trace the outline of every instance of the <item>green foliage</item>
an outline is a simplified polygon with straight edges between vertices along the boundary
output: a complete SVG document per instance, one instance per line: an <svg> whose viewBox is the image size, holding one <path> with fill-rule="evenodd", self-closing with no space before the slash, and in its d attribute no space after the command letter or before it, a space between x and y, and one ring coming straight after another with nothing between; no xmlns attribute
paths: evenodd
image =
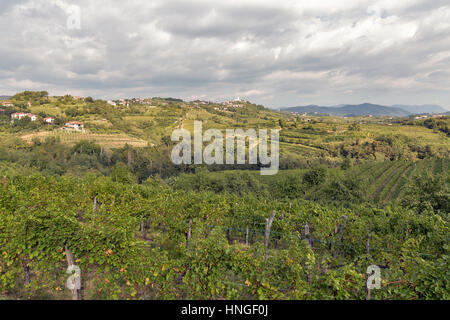
<svg viewBox="0 0 450 320"><path fill-rule="evenodd" d="M84 140L79 142L71 149L71 153L87 154L92 155L96 154L100 154L101 150L101 147L93 142L88 141Z"/></svg>
<svg viewBox="0 0 450 320"><path fill-rule="evenodd" d="M450 178L446 171L442 174L432 175L429 171L425 171L423 174L414 176L408 185L403 198L402 202L404 206L412 209L419 214L421 214L428 211L435 212L448 220L450 211L450 193L449 188Z"/></svg>
<svg viewBox="0 0 450 320"><path fill-rule="evenodd" d="M430 129L436 129L448 135L450 135L449 126L450 117L447 116L437 120L438 119L428 119L423 121L423 126L424 126Z"/></svg>
<svg viewBox="0 0 450 320"><path fill-rule="evenodd" d="M303 177L303 181L306 185L310 187L319 185L325 182L327 173L327 170L323 167L314 167L305 173Z"/></svg>
<svg viewBox="0 0 450 320"><path fill-rule="evenodd" d="M48 98L48 92L46 91L25 91L23 92L15 95L10 99L12 100L20 102L26 102L30 101L37 102L42 100L42 98Z"/></svg>
<svg viewBox="0 0 450 320"><path fill-rule="evenodd" d="M353 124L349 125L348 130L350 131L354 131L358 132L361 131L361 127L359 123L355 122Z"/></svg>
<svg viewBox="0 0 450 320"><path fill-rule="evenodd" d="M132 183L136 180L134 175L130 172L125 164L118 162L114 167L111 173L111 177L113 181L126 184Z"/></svg>
<svg viewBox="0 0 450 320"><path fill-rule="evenodd" d="M365 272L369 264L384 266L381 272L382 288L371 293L375 299L449 299L448 264L448 223L442 217L431 212L417 214L413 211L399 207L376 209L364 206L352 209L338 209L303 200L261 202L249 194L242 196L204 191L177 191L155 180L140 185L120 182L104 177L48 177L36 174L25 176L19 175L9 180L6 189L0 189L0 283L4 296L23 299L68 298L70 292L65 288L67 263L66 248L72 251L77 265L81 268L85 299L365 299ZM272 209L276 211L266 258L264 244L264 224ZM310 226L310 235L314 240L310 248L303 228L306 223ZM192 219L191 237L187 243L188 219ZM368 254L367 233L371 234Z"/></svg>
<svg viewBox="0 0 450 320"><path fill-rule="evenodd" d="M331 180L323 190L324 198L328 199L332 201L337 201L343 203L360 203L365 201L367 196L365 190L367 185L367 181L362 177L358 176L354 174L348 174L344 176L340 175L333 177ZM320 200L320 195L319 198L314 199Z"/></svg>
<svg viewBox="0 0 450 320"><path fill-rule="evenodd" d="M349 159L345 159L341 166L342 171L343 170L347 170L351 168L352 166L352 161Z"/></svg>

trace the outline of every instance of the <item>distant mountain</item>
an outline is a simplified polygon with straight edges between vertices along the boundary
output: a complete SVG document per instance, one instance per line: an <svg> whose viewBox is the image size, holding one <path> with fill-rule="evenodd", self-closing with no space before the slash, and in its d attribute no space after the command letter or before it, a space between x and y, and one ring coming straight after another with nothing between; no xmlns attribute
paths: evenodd
<svg viewBox="0 0 450 320"><path fill-rule="evenodd" d="M365 115L382 116L403 117L408 116L412 114L404 109L395 107L390 107L367 103L356 105L342 105L329 107L313 105L293 107L287 108L282 109L282 111L291 112L302 113L300 114L307 113L311 114L313 113L324 114L338 116L361 116Z"/></svg>
<svg viewBox="0 0 450 320"><path fill-rule="evenodd" d="M2 95L1 97L0 95L0 100L8 100L12 98L12 96L10 96Z"/></svg>
<svg viewBox="0 0 450 320"><path fill-rule="evenodd" d="M445 113L449 111L447 110L442 107L438 105L394 105L391 107L399 108L407 111L414 114L431 113Z"/></svg>

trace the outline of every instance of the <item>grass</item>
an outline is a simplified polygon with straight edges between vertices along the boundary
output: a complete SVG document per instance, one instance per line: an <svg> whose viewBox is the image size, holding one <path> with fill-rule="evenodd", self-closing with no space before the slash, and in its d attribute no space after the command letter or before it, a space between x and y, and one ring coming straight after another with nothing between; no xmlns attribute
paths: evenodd
<svg viewBox="0 0 450 320"><path fill-rule="evenodd" d="M62 110L58 107L53 105L43 105L39 106L32 106L29 108L32 113L38 114L41 112L43 112L49 115L56 117L62 116L63 114Z"/></svg>
<svg viewBox="0 0 450 320"><path fill-rule="evenodd" d="M374 137L385 134L394 135L401 135L405 136L409 138L418 140L422 143L432 145L446 147L448 148L448 138L443 134L438 134L431 130L427 128L418 126L412 126L396 125L390 126L374 124L365 124L364 127L364 131L368 133L370 137Z"/></svg>
<svg viewBox="0 0 450 320"><path fill-rule="evenodd" d="M434 174L438 174L442 172L443 170L444 161L446 160L442 159L436 159L434 160L434 164L433 171L434 169Z"/></svg>
<svg viewBox="0 0 450 320"><path fill-rule="evenodd" d="M92 133L70 132L66 132L57 130L59 131L39 131L41 132L27 134L20 136L24 141L30 142L36 138L43 139L51 137L59 138L62 143L69 145L74 145L79 142L83 140L95 141L98 144L106 148L121 148L127 144L136 147L145 147L149 144L147 141L131 137L125 134L96 134Z"/></svg>
<svg viewBox="0 0 450 320"><path fill-rule="evenodd" d="M155 116L151 115L132 115L130 116L126 116L122 118L126 121L150 121L155 119Z"/></svg>

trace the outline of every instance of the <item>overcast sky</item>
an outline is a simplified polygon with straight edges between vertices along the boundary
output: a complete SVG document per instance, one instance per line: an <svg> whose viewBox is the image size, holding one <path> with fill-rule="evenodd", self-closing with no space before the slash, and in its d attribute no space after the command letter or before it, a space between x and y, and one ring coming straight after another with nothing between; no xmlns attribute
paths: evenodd
<svg viewBox="0 0 450 320"><path fill-rule="evenodd" d="M377 1L355 0L176 0L94 0L0 0L0 94L11 94L25 90L48 90L53 96L66 93L104 98L168 96L186 99L222 100L239 97L274 108L310 104L328 105L369 102L384 104L438 104L450 108L450 4L448 0L383 0ZM81 16L78 30L76 13L70 5L79 5Z"/></svg>

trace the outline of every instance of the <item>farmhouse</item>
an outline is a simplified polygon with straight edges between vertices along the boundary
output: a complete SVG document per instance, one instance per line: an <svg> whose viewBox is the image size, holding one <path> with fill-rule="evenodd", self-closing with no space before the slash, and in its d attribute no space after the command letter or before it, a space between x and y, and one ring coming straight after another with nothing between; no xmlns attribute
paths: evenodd
<svg viewBox="0 0 450 320"><path fill-rule="evenodd" d="M2 101L2 106L7 107L12 107L15 105L9 101Z"/></svg>
<svg viewBox="0 0 450 320"><path fill-rule="evenodd" d="M43 119L44 123L49 124L53 124L55 120L55 118L51 117L47 117Z"/></svg>
<svg viewBox="0 0 450 320"><path fill-rule="evenodd" d="M64 125L68 128L76 130L83 130L84 128L84 124L82 122L74 121L70 121L72 122L68 122Z"/></svg>
<svg viewBox="0 0 450 320"><path fill-rule="evenodd" d="M37 120L37 116L33 114L29 113L14 113L10 115L13 120L19 120L25 117L29 117L31 121L35 121Z"/></svg>
<svg viewBox="0 0 450 320"><path fill-rule="evenodd" d="M26 115L26 113L15 113L11 114L11 119L15 120L18 119L20 120L21 119L25 117Z"/></svg>

